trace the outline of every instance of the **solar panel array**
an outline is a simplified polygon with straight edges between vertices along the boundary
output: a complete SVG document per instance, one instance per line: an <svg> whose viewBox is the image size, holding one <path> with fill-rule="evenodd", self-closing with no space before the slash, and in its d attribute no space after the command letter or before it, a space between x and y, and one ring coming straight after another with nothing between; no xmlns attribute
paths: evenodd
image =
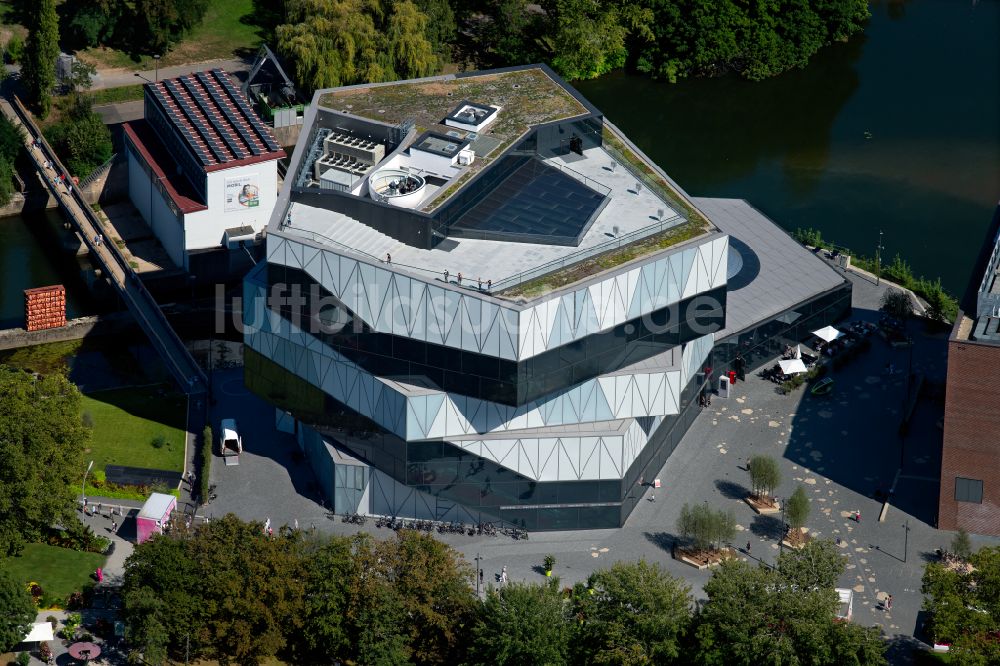
<svg viewBox="0 0 1000 666"><path fill-rule="evenodd" d="M204 167L257 157L282 150L224 71L216 69L209 73L203 72L163 81L148 87L172 123L196 155Z"/></svg>
<svg viewBox="0 0 1000 666"><path fill-rule="evenodd" d="M251 126L270 151L276 151L280 150L280 146L274 140L249 106L245 99L235 87L227 74L222 69L214 69L210 72L216 80L226 91L229 95L230 99L235 102L238 107Z"/></svg>

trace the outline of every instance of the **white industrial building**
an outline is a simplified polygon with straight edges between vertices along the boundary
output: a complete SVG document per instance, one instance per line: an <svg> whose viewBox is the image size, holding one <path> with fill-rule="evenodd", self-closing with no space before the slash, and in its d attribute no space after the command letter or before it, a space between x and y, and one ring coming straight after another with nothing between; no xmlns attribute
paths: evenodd
<svg viewBox="0 0 1000 666"><path fill-rule="evenodd" d="M244 247L261 243L263 230L275 204L278 184L277 161L285 155L268 128L259 120L228 74L218 68L145 85L144 119L124 124L129 167L129 192L132 201L176 265L192 272L207 260L219 265L217 254L226 250L241 252ZM210 258L197 256L215 252Z"/></svg>

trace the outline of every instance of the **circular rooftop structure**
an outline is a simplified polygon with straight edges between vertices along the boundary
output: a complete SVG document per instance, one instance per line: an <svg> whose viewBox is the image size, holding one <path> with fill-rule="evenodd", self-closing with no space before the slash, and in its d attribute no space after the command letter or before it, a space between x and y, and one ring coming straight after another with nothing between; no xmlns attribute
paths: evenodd
<svg viewBox="0 0 1000 666"><path fill-rule="evenodd" d="M425 196L425 180L420 176L398 169L387 168L376 171L368 178L369 193L372 199L395 206L405 208L415 208Z"/></svg>

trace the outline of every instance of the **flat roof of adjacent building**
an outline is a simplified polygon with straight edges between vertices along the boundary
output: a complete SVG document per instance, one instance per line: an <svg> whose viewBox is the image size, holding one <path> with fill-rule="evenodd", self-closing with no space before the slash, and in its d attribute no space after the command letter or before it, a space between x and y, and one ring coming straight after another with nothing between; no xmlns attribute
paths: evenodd
<svg viewBox="0 0 1000 666"><path fill-rule="evenodd" d="M170 199L181 213L186 214L206 210L207 207L186 177L178 173L176 163L148 123L143 119L123 123L123 130L128 140L153 172L155 178L163 187Z"/></svg>
<svg viewBox="0 0 1000 666"><path fill-rule="evenodd" d="M725 329L715 334L717 340L756 325L767 319L843 284L846 278L824 261L802 246L775 223L743 199L693 198L696 204L720 230L730 236L730 250Z"/></svg>
<svg viewBox="0 0 1000 666"><path fill-rule="evenodd" d="M282 158L285 154L268 127L261 122L230 76L220 68L145 84L146 98L162 110L177 134L193 153L205 171L211 171Z"/></svg>

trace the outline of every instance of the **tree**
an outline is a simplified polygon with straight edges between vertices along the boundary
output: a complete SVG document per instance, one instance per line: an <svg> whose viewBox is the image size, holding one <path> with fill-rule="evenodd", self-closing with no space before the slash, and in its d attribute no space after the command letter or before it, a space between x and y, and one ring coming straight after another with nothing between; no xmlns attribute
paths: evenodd
<svg viewBox="0 0 1000 666"><path fill-rule="evenodd" d="M25 46L24 60L21 75L27 90L30 102L35 106L42 118L48 115L51 102L51 92L55 82L55 72L56 60L59 54L59 25L54 0L37 0L37 2L29 3L26 12L28 34Z"/></svg>
<svg viewBox="0 0 1000 666"><path fill-rule="evenodd" d="M732 539L735 532L735 516L731 511L715 510L704 504L696 505L692 507L686 504L682 508L677 524L677 531L698 550L714 549L723 543Z"/></svg>
<svg viewBox="0 0 1000 666"><path fill-rule="evenodd" d="M9 573L0 570L0 651L6 652L22 641L27 635L36 616L37 609L30 593L25 585L20 581L15 580Z"/></svg>
<svg viewBox="0 0 1000 666"><path fill-rule="evenodd" d="M912 303L909 294L901 290L889 287L882 295L880 304L880 308L883 312L899 319L907 319L912 313Z"/></svg>
<svg viewBox="0 0 1000 666"><path fill-rule="evenodd" d="M276 29L278 50L294 64L295 78L299 86L308 90L367 82L382 82L426 76L435 72L441 65L427 34L430 29L426 16L409 0L394 3L386 9L375 0L288 0L286 7L287 22Z"/></svg>
<svg viewBox="0 0 1000 666"><path fill-rule="evenodd" d="M541 585L514 583L508 584L498 590L491 588L480 606L472 628L468 663L475 665L522 666L567 664L571 631L566 605L558 589L558 580L553 580Z"/></svg>
<svg viewBox="0 0 1000 666"><path fill-rule="evenodd" d="M120 23L126 23L125 18L129 12L124 0L77 0L71 3L64 3L61 7L63 14L63 33L70 47L79 49L101 45L110 45L114 40L116 28Z"/></svg>
<svg viewBox="0 0 1000 666"><path fill-rule="evenodd" d="M165 654L183 656L189 645L191 656L250 663L275 655L284 648L289 637L299 635L303 610L305 572L299 554L301 542L296 532L287 532L276 538L267 538L260 523L244 523L231 514L202 526L190 534L157 537L137 547L126 563L124 582L125 616L130 636Z"/></svg>
<svg viewBox="0 0 1000 666"><path fill-rule="evenodd" d="M452 56L452 51L457 33L457 26L454 12L452 7L447 0L415 0L415 5L426 18L427 24L424 32L434 51L444 61L450 60Z"/></svg>
<svg viewBox="0 0 1000 666"><path fill-rule="evenodd" d="M836 666L847 663L872 666L885 664L885 644L877 628L863 628L855 624L836 621L837 597L833 588L801 588L789 583L782 574L766 566L753 567L740 560L726 560L717 568L703 588L708 598L696 619L693 662L707 664L737 663L742 664L813 664L817 666Z"/></svg>
<svg viewBox="0 0 1000 666"><path fill-rule="evenodd" d="M810 501L802 485L798 485L796 489L787 501L785 509L785 515L789 525L792 530L798 530L806 524L810 511Z"/></svg>
<svg viewBox="0 0 1000 666"><path fill-rule="evenodd" d="M554 28L551 39L543 38L545 44L551 52L550 61L553 68L564 77L571 79L591 79L621 67L625 64L627 53L625 41L630 29L626 21L640 34L650 39L652 35L649 26L654 18L651 10L634 5L620 5L616 3L603 3L596 0L554 0L549 16ZM622 7L629 7L629 15L623 15Z"/></svg>
<svg viewBox="0 0 1000 666"><path fill-rule="evenodd" d="M476 597L469 583L472 579L473 572L456 551L431 535L412 530L401 530L393 540L378 543L375 548L380 570L388 581L392 581L395 593L401 601L406 620L402 627L415 662L423 664L448 663L458 647L461 627L471 622Z"/></svg>
<svg viewBox="0 0 1000 666"><path fill-rule="evenodd" d="M800 589L833 589L846 567L845 559L835 544L828 540L815 540L807 543L800 549L785 550L779 555L777 563L778 569L787 582Z"/></svg>
<svg viewBox="0 0 1000 666"><path fill-rule="evenodd" d="M951 550L955 555L964 560L968 560L973 551L972 543L967 532L963 529L959 529L951 543Z"/></svg>
<svg viewBox="0 0 1000 666"><path fill-rule="evenodd" d="M70 83L74 93L78 94L91 88L92 84L92 78L96 73L96 66L78 60L74 60L71 69Z"/></svg>
<svg viewBox="0 0 1000 666"><path fill-rule="evenodd" d="M689 586L671 575L658 563L651 564L641 560L636 562L614 564L611 568L597 571L589 577L586 586L577 585L573 597L574 616L578 624L573 646L577 663L610 664L664 664L679 660L682 650L682 643L691 619L692 599Z"/></svg>
<svg viewBox="0 0 1000 666"><path fill-rule="evenodd" d="M53 523L69 524L77 520L74 511L76 492L84 474L83 452L90 433L81 424L81 398L78 390L64 375L36 376L0 365L0 402L4 407L0 412L0 508L0 556L17 554L26 542L39 540Z"/></svg>
<svg viewBox="0 0 1000 666"><path fill-rule="evenodd" d="M936 561L926 565L922 581L922 591L925 596L923 607L930 615L930 633L937 642L951 643L950 657L960 664L984 664L1000 663L1000 646L995 639L1000 629L1000 547L985 547L970 555L968 561L971 567L950 567Z"/></svg>
<svg viewBox="0 0 1000 666"><path fill-rule="evenodd" d="M349 618L345 615L350 587L349 580L357 574L352 540L345 537L333 537L325 540L316 540L310 544L307 551L305 613L303 633L308 653L327 663L333 663L347 655L351 642L351 629Z"/></svg>
<svg viewBox="0 0 1000 666"><path fill-rule="evenodd" d="M781 475L776 461L768 456L753 456L748 464L751 483L751 491L754 497L763 500L770 498L774 490L780 483Z"/></svg>

